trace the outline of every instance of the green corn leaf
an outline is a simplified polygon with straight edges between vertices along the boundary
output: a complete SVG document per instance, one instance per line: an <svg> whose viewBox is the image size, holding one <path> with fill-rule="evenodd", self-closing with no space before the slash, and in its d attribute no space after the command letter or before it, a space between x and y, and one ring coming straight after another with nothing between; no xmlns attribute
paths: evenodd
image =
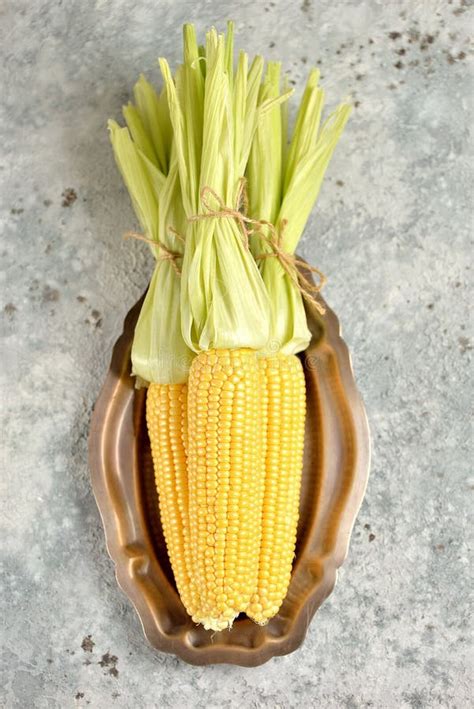
<svg viewBox="0 0 474 709"><path fill-rule="evenodd" d="M282 163L282 130L281 111L278 103L268 103L280 97L280 86L281 64L277 62L268 62L266 75L260 89L259 102L261 106L270 105L268 109L260 115L254 137L247 167L247 176L249 184L249 207L251 215L259 215L258 218L275 223L278 217L281 201Z"/></svg>
<svg viewBox="0 0 474 709"><path fill-rule="evenodd" d="M132 140L128 129L119 127L117 123L109 120L109 132L117 164L121 172L131 197L140 225L149 239L157 239L158 207L157 194L153 191L153 186L140 154Z"/></svg>
<svg viewBox="0 0 474 709"><path fill-rule="evenodd" d="M132 138L134 142L148 159L158 167L158 160L151 140L146 130L138 109L130 103L123 107L123 114Z"/></svg>
<svg viewBox="0 0 474 709"><path fill-rule="evenodd" d="M284 232L283 248L293 254L295 250L313 206L317 198L327 168L335 148L350 114L350 109L349 105L342 104L324 125L314 148L301 156L295 166L291 180L284 194L279 217L280 224L284 218L288 222Z"/></svg>
<svg viewBox="0 0 474 709"><path fill-rule="evenodd" d="M196 202L194 193L189 188L189 174L186 151L186 139L184 119L182 110L180 105L176 88L168 63L165 59L160 58L159 63L166 90L166 95L169 111L170 120L173 132L173 138L177 155L182 191L183 204L186 212L189 213L196 208Z"/></svg>
<svg viewBox="0 0 474 709"><path fill-rule="evenodd" d="M137 378L136 382L180 383L186 381L193 354L184 341L181 332L180 294L181 280L173 262L166 258L166 254L158 244L151 247L157 262L140 314L135 330L131 356L132 362L132 372ZM176 151L171 151L171 164L167 177L147 158L133 141L127 128L121 128L111 120L109 126L111 139L116 159L125 181L142 228L147 237L178 253L183 251L183 245L170 230L170 226L179 231L184 231L186 222L183 209Z"/></svg>
<svg viewBox="0 0 474 709"><path fill-rule="evenodd" d="M248 57L245 52L240 52L233 88L233 120L234 142L234 150L233 157L234 165L238 166L238 170L239 174L243 174L241 167L242 163L245 158L243 155L244 146L247 142L245 136L246 125L247 91Z"/></svg>
<svg viewBox="0 0 474 709"><path fill-rule="evenodd" d="M227 26L227 32L225 40L225 70L227 74L230 88L232 89L234 77L233 73L234 55L234 24L232 21L228 21Z"/></svg>
<svg viewBox="0 0 474 709"><path fill-rule="evenodd" d="M299 109L290 146L287 146L288 111L285 102L276 110L272 102L281 98L276 66L269 64L260 92L260 115L247 168L250 216L255 219L267 219L280 231L285 223L280 246L293 255L318 195L327 166L349 115L349 106L341 105L320 128L325 93L318 87L319 71L311 71ZM310 340L302 297L292 278L273 254L268 241L272 234L269 228L261 227L263 238L256 234L252 239L252 249L257 258L271 304L271 351L277 348L286 353L295 353L305 348Z"/></svg>
<svg viewBox="0 0 474 709"><path fill-rule="evenodd" d="M257 125L259 115L257 108L261 79L264 67L264 59L260 56L256 56L252 62L248 75L247 82L247 95L245 109L245 124L243 132L243 142L240 161L238 168L239 174L243 175L245 171Z"/></svg>
<svg viewBox="0 0 474 709"><path fill-rule="evenodd" d="M155 90L142 74L134 87L134 96L138 112L142 122L143 127L152 144L158 167L165 175L168 171L169 152L167 144L170 138L169 134L166 130L166 120L162 112L167 112L167 103L163 106Z"/></svg>
<svg viewBox="0 0 474 709"><path fill-rule="evenodd" d="M183 383L187 381L189 369L193 358L193 354L182 338L180 330L180 279L168 260L157 262L139 317L135 330L131 354L132 364L132 374L141 378L144 382L169 383Z"/></svg>
<svg viewBox="0 0 474 709"><path fill-rule="evenodd" d="M249 347L260 350L268 340L269 307L268 298L257 266L243 239L235 218L203 218L190 224L187 231L181 297L183 335L188 345L195 351L217 348ZM227 207L233 208L240 176L235 153L237 145L244 141L236 137L234 129L235 121L233 95L225 65L225 38L212 29L206 36L206 72L203 114L203 142L200 178L200 189L211 188ZM207 211L198 195L198 213L202 215ZM218 210L223 206L210 196L211 208ZM236 91L241 91L245 81L237 76Z"/></svg>

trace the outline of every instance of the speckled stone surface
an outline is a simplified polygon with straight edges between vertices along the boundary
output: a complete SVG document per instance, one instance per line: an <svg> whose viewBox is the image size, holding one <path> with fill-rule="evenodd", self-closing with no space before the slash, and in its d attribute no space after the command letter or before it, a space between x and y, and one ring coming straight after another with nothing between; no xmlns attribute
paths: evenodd
<svg viewBox="0 0 474 709"><path fill-rule="evenodd" d="M468 530L470 446L468 373L472 357L472 322L468 320L470 194L468 113L473 84L467 35L473 24L471 2L455 0L336 0L209 2L5 0L1 3L2 102L0 152L2 255L5 276L1 286L2 386L3 667L0 706L45 709L75 707L186 708L412 708L469 706ZM214 22L221 26L230 15L237 20L238 44L282 60L299 88L310 64L320 65L331 105L351 92L356 108L334 160L300 252L329 275L326 297L340 316L373 433L373 474L337 588L315 617L303 648L253 671L234 667L193 668L148 648L134 610L116 585L91 487L87 465L87 435L91 411L125 314L146 286L152 264L145 246L120 240L123 232L136 224L112 157L105 127L108 116L118 117L140 71L157 78L155 59L160 53L178 61L182 21L195 21L201 31Z"/></svg>

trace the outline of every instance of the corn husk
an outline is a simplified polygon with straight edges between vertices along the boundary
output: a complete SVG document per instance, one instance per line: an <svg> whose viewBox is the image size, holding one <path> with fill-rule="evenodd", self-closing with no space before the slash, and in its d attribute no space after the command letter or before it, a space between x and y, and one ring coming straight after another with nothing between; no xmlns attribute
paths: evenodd
<svg viewBox="0 0 474 709"><path fill-rule="evenodd" d="M132 352L133 371L139 381L167 383L185 382L193 354L209 349L250 347L263 353L279 351L289 354L304 350L310 339L302 297L293 279L273 254L269 242L274 230L263 225L249 240L238 215L243 212L255 220L267 220L279 231L286 222L280 246L293 255L320 188L325 171L350 111L344 103L320 126L325 93L318 86L319 72L311 71L295 123L292 140L288 145L288 98L292 92L281 80L281 64L269 61L265 74L263 57L258 56L249 64L248 54L240 51L235 68L233 61L234 48L233 23L229 23L226 37L212 28L207 34L205 46L198 46L193 25L184 25L184 59L173 77L166 59L159 60L165 88L158 95L142 75L134 88L134 103L123 107L127 128L121 128L113 122L109 124L113 148L142 228L157 262L136 328ZM180 278L173 263L159 245L183 254ZM242 179L245 174L248 185L248 206L242 198ZM185 245L170 231L169 227L182 234Z"/></svg>
<svg viewBox="0 0 474 709"><path fill-rule="evenodd" d="M247 58L241 54L235 77L231 66L229 43L213 29L206 36L206 73L203 77L193 28L185 26L185 62L177 73L175 85L166 61L161 59L160 64L166 88L178 157L184 206L188 219L209 212L201 199L202 188L210 188L222 201L222 205L213 197L211 209L219 210L223 205L235 209L240 178L243 173L256 124L259 71L260 63L253 65L250 83L246 68ZM188 346L196 352L209 349L246 347L257 349L264 347L268 339L270 305L262 278L235 218L212 217L190 222L187 227L181 296L181 305L183 336ZM194 127L202 125L202 136Z"/></svg>
<svg viewBox="0 0 474 709"><path fill-rule="evenodd" d="M281 248L290 254L294 253L312 208L317 198L326 169L350 112L350 107L342 103L320 129L324 92L318 87L319 71L313 70L310 74L298 113L291 143L287 148L287 133L288 117L287 106L273 107L259 123L253 143L247 170L249 197L249 213L252 218L269 220L281 233ZM274 255L268 240L273 234L268 228L262 227L263 239L257 234L252 240L252 250L258 262L271 304L271 323L268 349L272 352L280 351L286 354L295 354L308 346L311 336L307 324L302 296L291 277ZM260 92L268 98L280 94L280 66L270 63Z"/></svg>
<svg viewBox="0 0 474 709"><path fill-rule="evenodd" d="M141 77L135 87L136 107L130 104L123 109L128 128L121 128L113 121L109 121L110 136L116 160L130 194L140 225L156 259L156 265L141 310L136 327L132 348L132 374L137 377L137 382L180 383L187 381L189 368L193 355L182 337L180 303L181 278L177 270L178 263L169 259L160 244L176 253L183 253L183 244L169 229L170 224L178 231L185 229L185 218L182 202L177 157L171 141L171 132L166 98L160 98L145 78Z"/></svg>

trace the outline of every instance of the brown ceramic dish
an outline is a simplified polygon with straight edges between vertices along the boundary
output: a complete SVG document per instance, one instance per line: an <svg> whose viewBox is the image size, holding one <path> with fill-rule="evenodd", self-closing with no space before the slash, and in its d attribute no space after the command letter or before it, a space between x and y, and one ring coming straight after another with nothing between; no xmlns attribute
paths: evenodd
<svg viewBox="0 0 474 709"><path fill-rule="evenodd" d="M109 554L115 563L117 580L136 608L148 640L155 649L174 654L193 664L231 663L244 666L258 666L274 656L290 653L302 643L312 616L334 587L337 571L347 553L351 531L365 491L369 468L369 432L363 404L355 386L348 350L340 335L339 323L334 313L328 308L321 327L319 318L308 311L308 322L313 335L312 343L303 355L307 388L307 417L298 540L292 578L288 594L277 616L264 627L258 626L244 616L238 618L230 631L212 633L194 624L182 606L174 584L157 512L158 507L145 419L145 390L136 391L130 373L130 353L133 334L142 301L131 309L125 320L123 333L115 345L110 369L94 411L90 434L90 462L94 492L104 525Z"/></svg>

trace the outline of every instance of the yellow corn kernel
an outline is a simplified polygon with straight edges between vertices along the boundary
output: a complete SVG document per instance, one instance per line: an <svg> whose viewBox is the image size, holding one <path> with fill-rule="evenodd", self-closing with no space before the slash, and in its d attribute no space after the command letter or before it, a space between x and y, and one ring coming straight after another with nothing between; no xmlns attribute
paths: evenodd
<svg viewBox="0 0 474 709"><path fill-rule="evenodd" d="M188 383L188 408L189 438L188 457L190 548L193 579L199 591L199 607L192 618L208 629L219 630L231 626L234 619L240 612L246 610L257 583L263 497L264 470L263 463L265 423L261 416L261 397L264 396L262 370L254 351L246 349L232 350L214 350L200 354L193 360Z"/></svg>
<svg viewBox="0 0 474 709"><path fill-rule="evenodd" d="M297 356L278 354L274 356L260 358L260 366L265 378L268 401L267 408L267 423L264 496L258 578L256 589L246 614L257 623L264 624L277 613L286 595L291 575L298 523L306 406L304 372Z"/></svg>
<svg viewBox="0 0 474 709"><path fill-rule="evenodd" d="M190 576L189 534L188 485L186 463L187 429L187 384L159 384L153 383L148 387L146 410L147 423L155 474L155 478L159 499L160 516L168 552L178 591L187 612L191 615L196 611L198 595Z"/></svg>

